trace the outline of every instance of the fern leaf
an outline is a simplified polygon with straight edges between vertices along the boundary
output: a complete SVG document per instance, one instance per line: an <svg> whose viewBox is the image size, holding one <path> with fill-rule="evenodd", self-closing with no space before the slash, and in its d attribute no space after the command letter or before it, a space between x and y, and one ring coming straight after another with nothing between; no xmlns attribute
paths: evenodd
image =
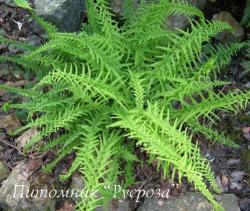
<svg viewBox="0 0 250 211"><path fill-rule="evenodd" d="M128 130L127 134L130 138L137 139L139 145L141 145L147 152L156 156L159 160L172 163L176 169L180 172L179 174L187 177L189 181L192 181L197 189L208 198L213 205L219 209L222 209L219 204L215 201L213 197L206 187L201 175L200 172L211 182L212 186L216 188L215 182L213 178L213 175L206 162L202 157L197 146L193 145L190 138L188 138L186 134L180 131L175 123L171 125L168 115L165 119L163 116L163 111L160 111L157 105L152 106L148 105L148 109L144 112L138 111L131 111L125 114L117 114L118 118L117 122L111 125L113 127L121 127Z"/></svg>
<svg viewBox="0 0 250 211"><path fill-rule="evenodd" d="M214 143L218 142L219 143L225 145L227 145L233 147L239 147L239 145L234 142L234 141L227 137L222 133L219 133L213 129L208 126L210 125L202 125L196 121L195 120L193 121L189 121L188 124L189 125L192 127L192 131L195 133L201 134L205 136L206 138L210 140Z"/></svg>
<svg viewBox="0 0 250 211"><path fill-rule="evenodd" d="M200 103L198 102L194 102L193 100L193 103L188 105L188 104L182 109L176 113L179 117L179 121L181 122L185 122L189 120L191 118L197 118L201 116L203 116L207 117L212 121L214 122L214 118L210 118L209 115L216 117L214 111L218 109L219 110L234 112L236 113L240 108L245 108L250 98L250 92L243 92L237 91L239 92L232 92L226 95L221 93L222 96L216 95L211 95L206 99L205 97ZM180 116L177 114L181 114Z"/></svg>
<svg viewBox="0 0 250 211"><path fill-rule="evenodd" d="M191 71L196 64L200 61L200 55L202 51L203 46L202 44L207 41L213 36L222 31L231 28L228 24L220 22L212 22L207 24L197 25L191 33L184 33L183 41L179 43L179 47L172 52L173 53L167 52L161 56L160 55L160 60L152 65L153 68L157 70L152 73L158 78L164 79L164 76L168 74L172 76L176 74L183 76L189 76Z"/></svg>
<svg viewBox="0 0 250 211"><path fill-rule="evenodd" d="M16 4L18 6L25 9L29 10L33 10L30 6L27 0L14 0L14 1Z"/></svg>

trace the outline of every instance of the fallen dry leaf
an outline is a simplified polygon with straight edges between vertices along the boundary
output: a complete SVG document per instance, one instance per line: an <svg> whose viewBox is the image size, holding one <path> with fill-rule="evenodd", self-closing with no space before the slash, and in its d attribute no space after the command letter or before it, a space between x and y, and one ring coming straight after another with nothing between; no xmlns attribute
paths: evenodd
<svg viewBox="0 0 250 211"><path fill-rule="evenodd" d="M27 80L22 80L14 82L9 81L4 84L6 85L15 87L19 87L25 85L27 82Z"/></svg>
<svg viewBox="0 0 250 211"><path fill-rule="evenodd" d="M31 171L33 172L34 171L41 167L42 163L43 163L42 160L38 159L36 160L30 160L27 164L27 168Z"/></svg>
<svg viewBox="0 0 250 211"><path fill-rule="evenodd" d="M63 206L63 207L56 211L73 211L74 210L74 206L73 205L68 203L69 202L65 202Z"/></svg>
<svg viewBox="0 0 250 211"><path fill-rule="evenodd" d="M224 186L223 183L224 182L225 184L226 181L223 181L222 183L222 176L218 175L217 175L215 179L217 184L217 185L222 192L224 193L228 191L228 186Z"/></svg>
<svg viewBox="0 0 250 211"><path fill-rule="evenodd" d="M229 178L225 175L222 175L221 180L223 186L228 186L229 182Z"/></svg>
<svg viewBox="0 0 250 211"><path fill-rule="evenodd" d="M38 132L37 128L33 127L35 128L31 128L25 132L19 137L15 140L15 141L17 145L20 149L24 147L32 138L38 134Z"/></svg>
<svg viewBox="0 0 250 211"><path fill-rule="evenodd" d="M6 129L6 130L8 134L15 131L16 130L22 126L22 125L19 120L14 113L11 113L11 114L4 116L0 116L0 128L2 128Z"/></svg>
<svg viewBox="0 0 250 211"><path fill-rule="evenodd" d="M22 80L14 82L9 81L3 84L5 85L15 87L20 87L26 84L27 82L27 80ZM6 90L2 89L0 89L0 96L4 96L2 95L6 94Z"/></svg>

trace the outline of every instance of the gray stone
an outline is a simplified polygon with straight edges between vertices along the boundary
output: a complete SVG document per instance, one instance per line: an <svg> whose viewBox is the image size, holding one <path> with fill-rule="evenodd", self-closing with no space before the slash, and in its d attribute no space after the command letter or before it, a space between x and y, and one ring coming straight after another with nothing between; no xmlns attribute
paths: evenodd
<svg viewBox="0 0 250 211"><path fill-rule="evenodd" d="M110 3L111 8L114 13L119 14L121 15L122 13L122 0L111 0Z"/></svg>
<svg viewBox="0 0 250 211"><path fill-rule="evenodd" d="M60 31L69 32L74 32L80 30L81 22L81 16L85 9L84 0L34 0L34 4L36 8L36 11L38 15L43 17L48 21L55 24L59 29Z"/></svg>
<svg viewBox="0 0 250 211"><path fill-rule="evenodd" d="M241 211L250 211L250 199L245 198L245 199L240 200L240 205Z"/></svg>
<svg viewBox="0 0 250 211"><path fill-rule="evenodd" d="M9 171L7 167L1 162L0 163L0 182L1 182L7 178L9 174Z"/></svg>
<svg viewBox="0 0 250 211"><path fill-rule="evenodd" d="M125 201L127 200L120 202L118 202L117 206L117 210L114 211L131 211L132 210L129 206L129 201Z"/></svg>
<svg viewBox="0 0 250 211"><path fill-rule="evenodd" d="M82 191L84 188L85 187L84 182L81 176L76 174L72 176L71 181L71 187L70 185L71 190L77 190ZM73 199L75 202L79 202L81 201L81 197L76 198L74 195Z"/></svg>
<svg viewBox="0 0 250 211"><path fill-rule="evenodd" d="M152 198L146 199L144 203L141 207L138 208L138 211L186 211L190 210L197 211L212 211L213 209L212 207L209 203L201 194L194 192L188 192L183 195L184 196L177 197L173 199L168 199L168 200ZM227 194L227 195L216 196L216 198L226 211L240 211L240 209L238 205L237 197L235 195L231 194Z"/></svg>
<svg viewBox="0 0 250 211"><path fill-rule="evenodd" d="M223 42L241 41L244 37L244 30L243 28L235 19L229 12L223 11L219 13L213 15L213 19L215 20L219 20L227 23L232 26L232 31L225 31L218 34L215 38L220 41Z"/></svg>
<svg viewBox="0 0 250 211"><path fill-rule="evenodd" d="M0 189L0 204L4 209L6 211L42 211L47 210L54 211L55 202L52 198L48 197L35 197L29 198L25 196L29 192L32 185L29 179L32 173L29 169L28 164L24 162L20 162L12 171L6 180L4 180Z"/></svg>

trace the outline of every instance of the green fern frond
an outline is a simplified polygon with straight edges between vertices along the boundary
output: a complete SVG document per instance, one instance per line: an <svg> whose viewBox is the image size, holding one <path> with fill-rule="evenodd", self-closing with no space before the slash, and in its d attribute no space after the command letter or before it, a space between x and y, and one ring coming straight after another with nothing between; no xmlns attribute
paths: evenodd
<svg viewBox="0 0 250 211"><path fill-rule="evenodd" d="M127 134L130 138L137 139L138 144L144 148L148 153L156 156L158 160L172 163L179 173L179 180L183 176L185 176L193 182L196 188L209 199L218 210L221 209L219 204L214 199L210 192L208 191L201 175L202 175L211 182L212 186L216 188L216 183L213 178L213 175L205 160L201 155L197 146L192 144L191 139L183 132L178 128L176 123L171 123L169 116L164 117L164 110L159 110L158 106L148 104L147 110L143 112L139 110L130 111L129 113L117 114L118 121L111 125L113 127L121 127L127 130Z"/></svg>
<svg viewBox="0 0 250 211"><path fill-rule="evenodd" d="M0 36L0 44L11 44L18 48L31 51L35 50L37 48L34 45L24 42L17 41L8 39Z"/></svg>
<svg viewBox="0 0 250 211"><path fill-rule="evenodd" d="M114 100L123 107L126 103L125 96L123 96L119 95L119 91L120 87L119 80L111 82L112 81L109 82L107 77L101 73L95 78L92 78L90 73L86 75L84 70L83 69L82 74L73 73L73 67L67 68L67 65L64 70L56 70L52 71L37 84L36 87L38 87L46 85L54 85L62 82L69 87L69 91L70 90L77 95L77 93L88 93L90 92L93 97L97 95L100 95L103 99L107 100L112 99Z"/></svg>
<svg viewBox="0 0 250 211"><path fill-rule="evenodd" d="M62 114L62 111L51 113L47 115L43 115L43 116L33 121L21 128L14 132L17 134L24 130L28 128L36 127L40 127L42 128L37 135L33 137L30 141L25 147L26 149L28 148L38 141L54 132L59 131L57 130L61 128L65 128L67 129L69 124L74 122L75 121L87 111L80 105L75 106L75 105L70 107L70 110L65 110Z"/></svg>
<svg viewBox="0 0 250 211"><path fill-rule="evenodd" d="M130 72L131 78L131 84L133 91L133 92L135 99L136 107L139 109L143 109L144 105L145 98L143 81L142 76L141 74L141 76L137 74L131 73Z"/></svg>
<svg viewBox="0 0 250 211"><path fill-rule="evenodd" d="M14 1L16 4L18 6L25 9L29 10L33 10L30 6L27 0L14 0Z"/></svg>
<svg viewBox="0 0 250 211"><path fill-rule="evenodd" d="M227 137L222 133L220 133L213 129L208 125L202 125L195 120L193 121L188 121L188 126L189 124L192 129L192 132L195 133L204 135L205 137L206 138L210 140L214 143L218 142L219 143L233 147L239 147L239 145L237 144L232 140L228 137Z"/></svg>
<svg viewBox="0 0 250 211"><path fill-rule="evenodd" d="M121 139L118 134L112 133L110 134L103 134L103 136L98 139L91 141L86 141L82 148L77 148L78 152L75 160L73 166L79 166L79 170L84 176L85 187L83 191L84 192L94 191L100 196L95 198L95 194L86 198L83 198L81 202L77 205L76 210L92 210L96 207L105 203L103 200L108 200L108 198L103 199L103 195L107 196L107 191L104 189L111 184L115 184L118 174L119 176L119 171L117 171L116 160L117 155L116 154L118 145ZM75 168L72 169L74 172Z"/></svg>
<svg viewBox="0 0 250 211"><path fill-rule="evenodd" d="M199 10L187 4L185 6L183 3L179 3L172 1L166 1L162 0L158 2L160 3L149 3L141 4L140 8L138 10L137 16L137 20L131 24L130 29L136 31L137 29L140 33L142 29L143 30L144 26L160 26L165 22L167 17L173 14L179 14L191 16L197 16L203 18L205 18L204 17L203 13Z"/></svg>
<svg viewBox="0 0 250 211"><path fill-rule="evenodd" d="M142 6L138 8L137 16L134 20L129 26L125 33L127 37L132 38L132 45L134 46L141 45L145 45L153 41L157 40L161 40L165 38L165 42L167 40L168 36L174 33L166 30L166 21L169 16L178 14L179 15L184 15L192 17L197 16L204 20L204 16L202 12L188 4L185 4L172 1L161 1L158 3L149 3L141 4Z"/></svg>
<svg viewBox="0 0 250 211"><path fill-rule="evenodd" d="M250 27L250 2L249 1L245 1L247 2L246 8L245 8L243 17L241 21L241 23L243 26Z"/></svg>
<svg viewBox="0 0 250 211"><path fill-rule="evenodd" d="M122 16L125 21L125 24L128 25L133 22L134 19L136 15L137 11L136 7L137 7L136 3L132 0L126 0L122 1Z"/></svg>
<svg viewBox="0 0 250 211"><path fill-rule="evenodd" d="M207 80L199 81L192 80L188 81L188 80L183 83L178 84L178 86L174 86L168 91L162 92L155 96L160 102L161 100L163 104L169 104L174 101L176 101L180 102L180 105L185 106L183 105L188 104L189 101L195 101L195 98L202 98L206 91L207 92L213 92L213 89L217 87L223 86L227 84L229 84L229 82L219 81L211 81Z"/></svg>
<svg viewBox="0 0 250 211"><path fill-rule="evenodd" d="M56 33L51 35L52 38L51 41L42 46L25 57L26 59L35 60L40 60L50 65L51 64L55 67L61 67L57 64L66 63L65 54L66 54L68 58L71 57L72 61L81 63L85 62L89 64L92 69L95 68L108 71L112 73L115 77L119 77L118 73L121 69L119 61L120 59L116 53L114 53L114 49L112 49L112 45L107 45L105 37L95 35L90 37L87 35L82 34L81 36L73 33L69 35L68 33ZM45 61L44 54L52 53L56 50L58 51L55 55L51 54L52 58L48 57L49 61ZM54 57L57 56L58 60ZM73 49L72 46L76 46ZM40 59L41 55L43 57Z"/></svg>
<svg viewBox="0 0 250 211"><path fill-rule="evenodd" d="M9 86L4 84L0 84L0 89L3 90L4 90L17 94L28 97L36 96L39 93L37 93L32 90L22 89L11 86Z"/></svg>
<svg viewBox="0 0 250 211"><path fill-rule="evenodd" d="M203 116L209 118L209 119L214 122L217 118L218 121L219 117L214 113L216 109L217 110L221 110L231 112L235 112L235 113L240 109L241 109L245 108L250 98L250 91L242 92L238 90L237 92L230 92L230 93L226 95L222 93L221 92L221 96L213 94L210 94L208 98L203 97L202 101L200 102L192 101L192 103L190 104L186 104L183 108L179 110L174 112L179 120L181 122L185 122L192 118L197 118L201 116Z"/></svg>
<svg viewBox="0 0 250 211"><path fill-rule="evenodd" d="M54 33L57 33L58 31L57 27L53 24L47 21L46 21L42 18L38 16L33 12L31 12L32 17L47 33L49 37Z"/></svg>
<svg viewBox="0 0 250 211"><path fill-rule="evenodd" d="M240 50L245 47L246 47L246 43L242 42L243 43L236 43L224 44L219 44L215 46L213 46L210 44L206 46L204 54L205 53L209 59L210 58L213 56L216 56L216 64L218 68L229 63L234 55Z"/></svg>
<svg viewBox="0 0 250 211"><path fill-rule="evenodd" d="M152 64L152 67L157 70L152 73L156 77L160 79L164 79L164 75L168 75L172 76L176 75L185 76L190 76L191 71L198 62L200 62L200 58L203 47L203 43L208 41L211 37L224 30L230 29L230 26L222 22L213 22L209 23L200 25L196 25L196 26L191 33L185 32L181 42L179 42L178 46L174 46L176 50L169 52L165 52L163 55L159 56L159 61Z"/></svg>

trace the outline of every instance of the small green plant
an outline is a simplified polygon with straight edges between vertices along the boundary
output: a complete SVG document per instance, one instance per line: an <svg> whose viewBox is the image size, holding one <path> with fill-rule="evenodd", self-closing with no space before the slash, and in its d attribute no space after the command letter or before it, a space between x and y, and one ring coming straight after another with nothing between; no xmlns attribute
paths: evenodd
<svg viewBox="0 0 250 211"><path fill-rule="evenodd" d="M27 149L46 137L50 139L39 150L44 151L53 150L57 152L58 158L45 167L44 171L51 171L58 162L72 152L76 152L76 157L67 174L62 176L62 180L69 178L75 170L79 170L85 183L85 190L98 190L98 197L85 198L77 205L76 210L92 210L96 207L109 201L113 196L104 187L110 184L122 183L126 187L132 184L134 176L132 171L134 163L139 161L134 151L136 145L149 154L149 160L158 161L158 169L164 172L165 177L171 177L181 182L183 176L211 202L216 210L223 210L210 191L219 192L208 162L202 155L196 141L192 139L192 134L201 133L208 139L237 148L237 144L212 128L220 119L217 111L235 112L245 107L250 97L250 91L231 90L227 94L214 89L231 83L217 80L216 76L221 66L230 62L232 56L246 44L234 43L223 46L210 44L210 39L220 32L231 29L228 24L217 21L208 22L199 10L182 1L161 0L157 3L141 2L138 10L130 10L131 0L124 1L127 5L121 27L115 21L105 0L87 0L88 20L80 33L60 33L51 25L36 17L29 7L25 6L40 23L47 29L49 39L41 48L18 43L20 47L27 49L26 53L17 57L1 57L2 60L16 62L26 68L30 68L43 73L44 77L31 89L18 89L2 85L0 87L24 96L28 99L20 104L5 104L4 109L26 109L29 113L29 123L15 132L18 134L29 128L38 127L40 132L26 145ZM188 31L172 31L166 28L166 18L174 14L189 16L191 27ZM1 42L13 42L2 38ZM120 181L122 175L126 177ZM206 182L210 184L210 189Z"/></svg>
<svg viewBox="0 0 250 211"><path fill-rule="evenodd" d="M246 27L250 27L250 1L248 0L246 2L246 6L245 8L243 17L241 21L241 24Z"/></svg>

